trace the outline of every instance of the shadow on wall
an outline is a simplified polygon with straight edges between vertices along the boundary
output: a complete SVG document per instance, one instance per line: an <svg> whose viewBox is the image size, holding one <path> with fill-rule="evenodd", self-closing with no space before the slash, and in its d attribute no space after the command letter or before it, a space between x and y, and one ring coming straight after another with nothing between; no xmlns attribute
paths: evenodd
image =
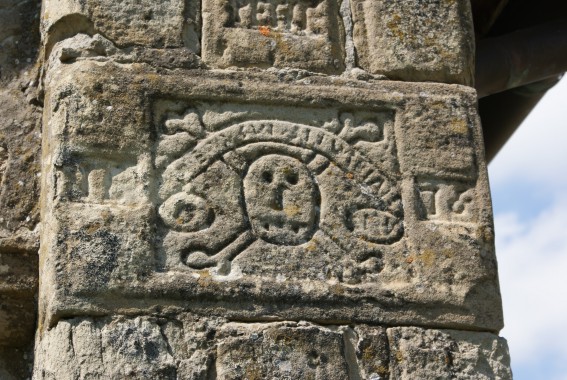
<svg viewBox="0 0 567 380"><path fill-rule="evenodd" d="M5 380L30 378L31 363L37 308L38 256L39 241L36 227L39 219L38 199L40 178L39 157L41 145L40 126L42 111L37 101L38 53L40 44L39 21L41 4L39 0L6 0L0 2L0 379Z"/></svg>

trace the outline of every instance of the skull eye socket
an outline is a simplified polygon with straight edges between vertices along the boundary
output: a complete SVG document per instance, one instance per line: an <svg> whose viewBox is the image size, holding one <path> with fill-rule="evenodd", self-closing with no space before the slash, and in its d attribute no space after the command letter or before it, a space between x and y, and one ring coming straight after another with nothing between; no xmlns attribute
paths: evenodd
<svg viewBox="0 0 567 380"><path fill-rule="evenodd" d="M292 185L296 185L298 183L299 177L298 179L298 175L299 174L291 172L293 173L287 173L285 177L286 181L290 184Z"/></svg>
<svg viewBox="0 0 567 380"><path fill-rule="evenodd" d="M176 218L180 218L180 220L186 221L190 221L194 216L195 212L197 211L197 207L193 204L191 203L187 203L174 212L173 216Z"/></svg>
<svg viewBox="0 0 567 380"><path fill-rule="evenodd" d="M264 171L261 176L262 180L266 183L271 183L273 180L273 175L272 173L268 171Z"/></svg>

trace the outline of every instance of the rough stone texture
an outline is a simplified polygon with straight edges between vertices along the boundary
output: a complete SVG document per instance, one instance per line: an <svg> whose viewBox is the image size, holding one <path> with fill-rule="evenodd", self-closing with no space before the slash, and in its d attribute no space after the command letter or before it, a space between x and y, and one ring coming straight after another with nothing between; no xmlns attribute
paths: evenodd
<svg viewBox="0 0 567 380"><path fill-rule="evenodd" d="M306 323L240 324L231 323L223 327L218 338L216 372L218 379L264 379L268 378L283 379L327 379L331 380L348 379L348 367L344 352L344 343L342 331L335 329L330 329Z"/></svg>
<svg viewBox="0 0 567 380"><path fill-rule="evenodd" d="M230 66L243 67L288 67L326 73L341 73L344 68L344 31L340 11L340 2L336 0L270 0L266 1L220 0L203 0L203 57L205 62L215 67L225 68Z"/></svg>
<svg viewBox="0 0 567 380"><path fill-rule="evenodd" d="M433 330L411 327L388 328L388 335L390 343L390 357L391 379L473 379L477 380L502 379L511 379L512 375L510 370L509 355L506 341L501 338L495 338L493 334L445 330Z"/></svg>
<svg viewBox="0 0 567 380"><path fill-rule="evenodd" d="M29 252L37 249L37 235L33 231L38 222L39 212L38 201L40 168L38 159L41 146L40 133L41 110L36 99L37 79L37 71L35 64L39 39L39 34L26 32L29 25L37 24L39 5L36 1L3 1L0 5L0 61L0 192L0 250L23 251Z"/></svg>
<svg viewBox="0 0 567 380"><path fill-rule="evenodd" d="M39 235L36 228L39 218L39 186L40 178L39 153L41 148L40 129L41 110L37 97L37 73L36 59L39 43L38 21L40 1L21 1L5 0L0 2L0 379L24 379L29 373L36 315L36 298L38 274L38 255Z"/></svg>
<svg viewBox="0 0 567 380"><path fill-rule="evenodd" d="M359 66L372 73L385 75L389 78L410 81L430 81L473 85L474 36L469 0L391 1L387 0L351 0L353 23L353 35Z"/></svg>
<svg viewBox="0 0 567 380"><path fill-rule="evenodd" d="M351 0L169 0L165 1L45 0L41 14L42 49L35 67L38 38L38 4L30 1L0 1L0 379L26 378L31 363L28 351L34 328L37 271L41 272L40 306L35 353L34 379L317 379L510 378L506 342L492 334L502 327L489 195L474 90L460 85L390 82L382 78L472 84L472 29L467 1L426 1L422 3ZM38 264L38 182L41 181L41 250ZM39 163L39 131L43 133L41 167Z"/></svg>
<svg viewBox="0 0 567 380"><path fill-rule="evenodd" d="M107 324L97 323L89 319L61 321L56 328L45 334L42 343L36 351L36 362L42 366L34 372L34 378L39 379L123 379L127 378L138 379L176 379L176 368L174 359L169 351L168 344L157 321L149 318L134 318L136 319L117 320Z"/></svg>
<svg viewBox="0 0 567 380"><path fill-rule="evenodd" d="M27 253L23 252L6 252L3 248L0 252L0 346L11 346L20 347L28 345L33 339L36 314L36 300L38 269L36 252Z"/></svg>
<svg viewBox="0 0 567 380"><path fill-rule="evenodd" d="M426 329L413 327L399 327L387 329L383 327L362 325L355 328L337 325L323 326L307 322L248 323L230 322L222 319L201 318L188 314L161 316L98 318L77 318L59 321L56 326L45 332L38 343L34 379L152 379L323 379L358 379L365 380L388 379L470 379L474 380L495 379L506 380L511 378L505 340L489 333Z"/></svg>
<svg viewBox="0 0 567 380"><path fill-rule="evenodd" d="M160 74L143 65L124 66L83 61L53 66L46 77L44 187L46 224L42 240L44 291L41 300L49 326L65 313L117 312L125 308L142 310L150 304L220 310L236 318L313 319L478 328L497 331L502 325L487 182L473 91L459 86L367 82L317 76L296 80L249 72ZM423 159L434 153L445 160ZM268 97L273 105L261 104Z"/></svg>
<svg viewBox="0 0 567 380"><path fill-rule="evenodd" d="M345 331L346 338L350 339L350 343L354 348L355 358L358 370L353 377L356 379L358 377L364 379L385 379L389 378L390 370L390 366L389 362L390 358L390 350L386 328L364 325L359 325L354 328L354 332L349 334L349 330Z"/></svg>
<svg viewBox="0 0 567 380"><path fill-rule="evenodd" d="M175 48L184 47L194 52L200 52L200 2L195 0L164 0L160 1L144 0L115 1L111 0L44 0L41 26L48 55L53 44L63 39L71 37L77 33L100 34L111 40L119 47L140 46L151 48Z"/></svg>

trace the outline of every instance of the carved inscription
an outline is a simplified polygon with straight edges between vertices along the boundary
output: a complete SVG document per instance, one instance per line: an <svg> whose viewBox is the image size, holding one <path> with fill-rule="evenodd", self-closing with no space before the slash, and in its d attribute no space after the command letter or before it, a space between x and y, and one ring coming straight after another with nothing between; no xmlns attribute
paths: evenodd
<svg viewBox="0 0 567 380"><path fill-rule="evenodd" d="M214 132L204 133L202 128L192 136L203 136L183 154L166 166L163 172L159 196L163 201L158 210L166 229L163 245L171 266L175 264L175 256L183 265L195 269L216 267L219 274L230 274L232 260L254 248L267 255L272 249L312 252L325 240L325 250L332 249L357 263L371 259L380 261L384 247L400 240L403 234L403 215L398 185L364 154L354 148L359 142L384 144L385 134L379 119L356 118L349 114L335 131L285 121L271 120L246 121L227 125ZM169 114L164 122L171 136L187 133L184 127L174 132L169 128L174 124L184 125L188 114L182 117L177 114ZM191 116L192 125L200 125L198 116Z"/></svg>
<svg viewBox="0 0 567 380"><path fill-rule="evenodd" d="M370 118L361 120L357 123L355 118L351 113L346 113L340 116L342 116L344 127L340 135L344 140L352 144L356 144L358 142L369 142L373 143L383 141L384 139L384 135L383 120L378 120L378 118Z"/></svg>
<svg viewBox="0 0 567 380"><path fill-rule="evenodd" d="M429 220L455 222L475 222L474 206L475 194L474 184L455 181L453 182L447 182L439 180L424 180L418 184L418 189L421 205L421 217L425 220Z"/></svg>
<svg viewBox="0 0 567 380"><path fill-rule="evenodd" d="M297 33L303 32L317 34L325 31L321 29L321 21L325 22L323 14L316 8L325 0L268 0L264 1L248 0L233 0L227 2L225 9L227 10L228 16L224 27L237 27L250 29L260 27L268 27L273 30Z"/></svg>
<svg viewBox="0 0 567 380"><path fill-rule="evenodd" d="M206 63L215 67L224 68L233 66L244 67L274 67L300 69L331 74L340 74L344 69L344 30L339 10L339 0L203 0L203 42L202 57Z"/></svg>
<svg viewBox="0 0 567 380"><path fill-rule="evenodd" d="M108 203L135 204L143 202L146 198L143 181L143 176L138 165L134 162L120 162L108 160L87 160L75 157L62 164L59 172L58 189L59 195L76 202L93 203Z"/></svg>

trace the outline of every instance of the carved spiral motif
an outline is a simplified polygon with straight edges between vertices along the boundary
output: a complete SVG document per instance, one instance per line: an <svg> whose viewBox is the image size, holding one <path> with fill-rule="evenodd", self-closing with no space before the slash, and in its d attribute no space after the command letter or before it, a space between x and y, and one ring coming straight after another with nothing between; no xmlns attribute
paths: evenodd
<svg viewBox="0 0 567 380"><path fill-rule="evenodd" d="M189 232L201 230L207 227L211 224L214 214L204 199L198 196L182 192L171 196L160 208L158 212L167 226L177 231Z"/></svg>

